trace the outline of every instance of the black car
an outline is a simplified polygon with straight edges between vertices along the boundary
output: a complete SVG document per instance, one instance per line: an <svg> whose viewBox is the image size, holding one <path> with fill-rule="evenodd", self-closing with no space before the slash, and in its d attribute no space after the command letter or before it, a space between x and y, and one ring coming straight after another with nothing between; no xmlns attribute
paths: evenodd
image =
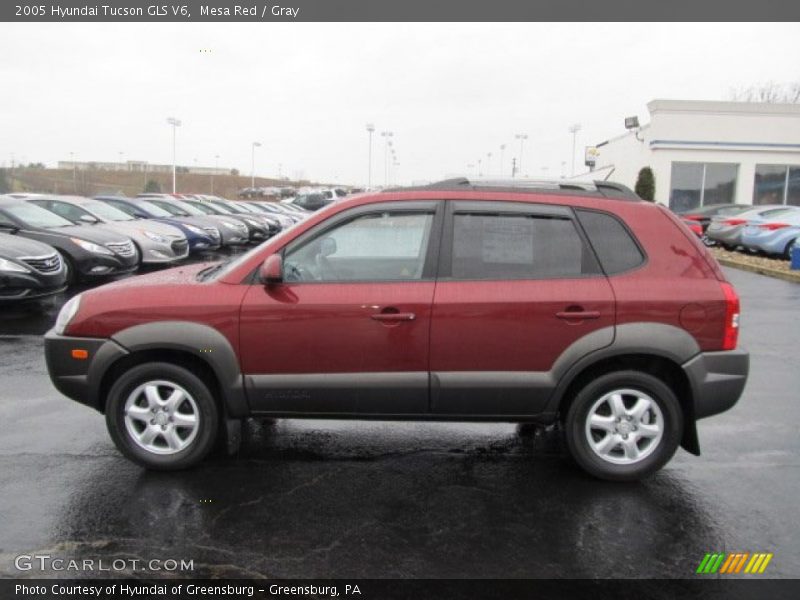
<svg viewBox="0 0 800 600"><path fill-rule="evenodd" d="M67 287L67 274L64 263L57 251L52 246L15 235L0 233L0 302L37 299L61 292Z"/></svg>
<svg viewBox="0 0 800 600"><path fill-rule="evenodd" d="M235 214L233 210L227 209L222 206L218 206L207 201L185 198L181 200L208 215L224 216L230 219L235 220L247 226L249 241L252 243L261 243L270 237L269 227L264 222L252 217L248 217L244 215Z"/></svg>
<svg viewBox="0 0 800 600"><path fill-rule="evenodd" d="M96 227L76 225L56 214L23 200L7 196L0 196L0 232L15 233L19 236L48 244L57 250L65 264L67 283L80 279L104 277L134 271L138 268L140 257L132 241L127 237Z"/></svg>

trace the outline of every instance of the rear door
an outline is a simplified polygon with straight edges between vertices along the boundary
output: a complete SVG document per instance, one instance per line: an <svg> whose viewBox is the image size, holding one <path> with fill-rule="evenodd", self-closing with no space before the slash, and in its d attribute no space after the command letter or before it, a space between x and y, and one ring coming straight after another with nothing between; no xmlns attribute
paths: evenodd
<svg viewBox="0 0 800 600"><path fill-rule="evenodd" d="M515 202L478 202L452 201L448 204L434 305L431 335L431 412L452 415L530 415L542 412L556 382L555 362L570 346L583 339L584 353L613 342L615 311L613 292L569 207Z"/></svg>

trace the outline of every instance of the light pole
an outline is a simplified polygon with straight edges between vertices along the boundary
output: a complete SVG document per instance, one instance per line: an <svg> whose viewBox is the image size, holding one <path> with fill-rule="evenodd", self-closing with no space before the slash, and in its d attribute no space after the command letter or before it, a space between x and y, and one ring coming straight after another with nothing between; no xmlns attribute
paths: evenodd
<svg viewBox="0 0 800 600"><path fill-rule="evenodd" d="M483 175L481 166L482 164L482 159L478 159L477 161L478 169L478 177L482 177Z"/></svg>
<svg viewBox="0 0 800 600"><path fill-rule="evenodd" d="M487 155L487 162L486 173L487 177L491 177L491 164L492 152L488 152Z"/></svg>
<svg viewBox="0 0 800 600"><path fill-rule="evenodd" d="M522 167L523 145L525 140L528 139L528 135L523 133L514 135L516 139L520 140L520 148L519 159L516 171L522 173Z"/></svg>
<svg viewBox="0 0 800 600"><path fill-rule="evenodd" d="M369 189L371 186L372 159L372 137L375 130L375 127L373 123L366 123L366 129L368 133L369 140L368 149L368 183L367 188Z"/></svg>
<svg viewBox="0 0 800 600"><path fill-rule="evenodd" d="M255 148L261 147L261 142L253 142L251 149L251 188L255 188L255 177L254 173L255 155Z"/></svg>
<svg viewBox="0 0 800 600"><path fill-rule="evenodd" d="M500 155L500 173L501 179L503 176L504 153L506 146L507 145L503 144L500 147L501 154Z"/></svg>
<svg viewBox="0 0 800 600"><path fill-rule="evenodd" d="M214 193L214 177L218 168L219 155L215 153L215 162L214 171L212 171L210 180L211 186L211 195L215 194Z"/></svg>
<svg viewBox="0 0 800 600"><path fill-rule="evenodd" d="M384 163L385 173L385 186L388 186L388 151L391 144L390 138L393 136L393 132L389 131L382 131L381 134L385 141Z"/></svg>
<svg viewBox="0 0 800 600"><path fill-rule="evenodd" d="M70 156L73 168L73 186L74 190L73 190L77 195L77 181L76 164L74 158L74 152L70 152ZM12 170L13 168L13 160L12 162Z"/></svg>
<svg viewBox="0 0 800 600"><path fill-rule="evenodd" d="M173 154L172 177L172 190L173 194L176 193L176 133L177 127L181 126L181 121L173 117L169 117L166 122L173 127Z"/></svg>
<svg viewBox="0 0 800 600"><path fill-rule="evenodd" d="M568 131L573 135L572 161L571 176L574 177L575 173L575 162L576 140L577 134L581 129L582 127L580 123L575 123L569 127Z"/></svg>

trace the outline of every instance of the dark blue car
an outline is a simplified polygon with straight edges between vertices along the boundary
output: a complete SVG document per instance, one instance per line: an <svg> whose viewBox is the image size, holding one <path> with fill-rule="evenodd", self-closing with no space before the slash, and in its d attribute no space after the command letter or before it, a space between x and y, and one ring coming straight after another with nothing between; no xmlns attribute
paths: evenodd
<svg viewBox="0 0 800 600"><path fill-rule="evenodd" d="M144 199L136 199L119 196L96 196L95 199L100 200L136 218L149 219L169 224L181 230L188 240L190 252L199 252L218 249L222 245L222 241L219 229L214 222L203 217L188 216L184 217L172 215L162 208Z"/></svg>

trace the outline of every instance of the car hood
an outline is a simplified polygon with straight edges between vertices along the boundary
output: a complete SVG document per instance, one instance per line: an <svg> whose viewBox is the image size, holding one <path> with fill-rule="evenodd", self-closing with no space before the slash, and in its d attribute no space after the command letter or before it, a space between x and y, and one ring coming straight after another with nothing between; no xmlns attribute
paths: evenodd
<svg viewBox="0 0 800 600"><path fill-rule="evenodd" d="M92 242L104 245L108 243L123 243L129 241L128 237L113 230L107 229L103 226L88 226L76 225L74 226L51 228L45 230L51 233L63 235L69 237L77 237Z"/></svg>
<svg viewBox="0 0 800 600"><path fill-rule="evenodd" d="M152 322L156 320L174 320L191 319L193 315L197 318L214 310L215 300L226 296L215 293L213 286L222 286L235 295L244 296L248 286L234 286L217 281L202 281L197 278L198 273L215 263L209 262L182 266L119 280L95 288L82 293L79 312L67 330L69 335L108 337L121 329L140 323ZM223 302L222 308L216 306L222 320L232 320L231 306L238 306L241 297L231 302ZM183 311L187 307L193 307L194 313Z"/></svg>
<svg viewBox="0 0 800 600"><path fill-rule="evenodd" d="M114 230L133 238L137 238L143 235L143 231L168 237L172 239L185 239L185 235L177 228L171 225L147 220L137 220L133 221L123 221L103 222L102 227Z"/></svg>
<svg viewBox="0 0 800 600"><path fill-rule="evenodd" d="M9 234L0 234L0 257L7 258L13 258L50 255L54 253L55 249L48 245L43 243Z"/></svg>
<svg viewBox="0 0 800 600"><path fill-rule="evenodd" d="M173 216L168 219L184 224L192 225L200 228L209 227L219 228L220 222L206 217L194 216Z"/></svg>

